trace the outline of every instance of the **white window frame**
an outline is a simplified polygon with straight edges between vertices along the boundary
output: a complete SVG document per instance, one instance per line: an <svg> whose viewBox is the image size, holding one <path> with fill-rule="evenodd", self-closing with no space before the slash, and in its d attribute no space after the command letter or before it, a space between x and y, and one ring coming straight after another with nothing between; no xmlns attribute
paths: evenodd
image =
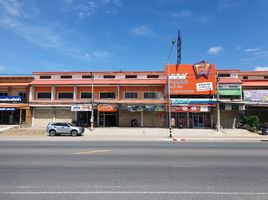
<svg viewBox="0 0 268 200"><path fill-rule="evenodd" d="M139 99L139 92L137 91L125 91L124 94L124 99ZM126 98L126 93L137 93L137 98Z"/></svg>

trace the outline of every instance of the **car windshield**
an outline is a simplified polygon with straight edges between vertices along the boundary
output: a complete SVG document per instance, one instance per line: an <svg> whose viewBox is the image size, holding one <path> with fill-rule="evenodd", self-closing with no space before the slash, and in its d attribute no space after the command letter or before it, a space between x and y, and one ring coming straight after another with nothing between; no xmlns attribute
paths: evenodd
<svg viewBox="0 0 268 200"><path fill-rule="evenodd" d="M75 125L71 123L66 123L70 126L75 126Z"/></svg>

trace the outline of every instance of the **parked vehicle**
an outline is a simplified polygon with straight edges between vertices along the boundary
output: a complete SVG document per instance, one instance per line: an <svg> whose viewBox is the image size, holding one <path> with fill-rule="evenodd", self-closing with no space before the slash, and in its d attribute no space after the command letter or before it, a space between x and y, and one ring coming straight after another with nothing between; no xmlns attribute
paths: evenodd
<svg viewBox="0 0 268 200"><path fill-rule="evenodd" d="M268 122L264 122L261 127L261 129L262 135L267 135L268 131Z"/></svg>
<svg viewBox="0 0 268 200"><path fill-rule="evenodd" d="M72 136L78 136L83 134L84 132L84 128L82 127L76 126L70 123L56 123L52 122L47 125L47 131L51 137L52 136L63 134L70 134Z"/></svg>

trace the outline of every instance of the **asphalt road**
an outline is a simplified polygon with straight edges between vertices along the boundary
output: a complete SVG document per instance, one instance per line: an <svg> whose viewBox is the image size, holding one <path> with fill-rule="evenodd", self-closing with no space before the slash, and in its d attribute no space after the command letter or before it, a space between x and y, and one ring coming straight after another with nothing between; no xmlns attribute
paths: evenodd
<svg viewBox="0 0 268 200"><path fill-rule="evenodd" d="M197 143L165 142L90 142L14 141L0 141L0 200L23 200L36 199L40 200L55 199L114 199L118 200L129 199L151 199L155 200L172 199L200 199L213 200L240 199L268 200L268 143L263 142L253 143Z"/></svg>

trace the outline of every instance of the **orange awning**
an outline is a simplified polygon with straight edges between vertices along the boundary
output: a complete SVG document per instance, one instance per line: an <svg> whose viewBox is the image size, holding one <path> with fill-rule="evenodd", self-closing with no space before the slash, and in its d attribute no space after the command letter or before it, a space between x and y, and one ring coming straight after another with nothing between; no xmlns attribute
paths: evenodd
<svg viewBox="0 0 268 200"><path fill-rule="evenodd" d="M4 83L0 83L0 86L28 86L30 83L31 82L27 83L21 83L17 82L19 83L13 83L15 82L11 83L6 82Z"/></svg>
<svg viewBox="0 0 268 200"><path fill-rule="evenodd" d="M268 85L268 81L267 80L265 81L260 80L256 81L243 81L242 86L245 87L254 87L258 86L259 87L267 87Z"/></svg>
<svg viewBox="0 0 268 200"><path fill-rule="evenodd" d="M2 108L6 107L7 108L12 108L25 109L29 109L29 107L30 109L29 104L19 103L13 103L15 104L9 103L10 104L6 103L0 103L0 107Z"/></svg>
<svg viewBox="0 0 268 200"><path fill-rule="evenodd" d="M146 79L125 80L124 78L123 80L117 79L113 80L109 79L110 80L106 80L100 79L102 80L95 79L94 82L94 84L99 85L118 85L122 84L127 85L143 85L141 84L148 85L162 85L166 84L166 79L162 79L156 80L157 79L152 80ZM72 79L74 80L35 80L30 83L32 85L90 85L92 84L91 80L76 80Z"/></svg>
<svg viewBox="0 0 268 200"><path fill-rule="evenodd" d="M240 79L236 78L225 78L221 77L219 80L219 83L222 84L238 83L242 83L242 81Z"/></svg>

